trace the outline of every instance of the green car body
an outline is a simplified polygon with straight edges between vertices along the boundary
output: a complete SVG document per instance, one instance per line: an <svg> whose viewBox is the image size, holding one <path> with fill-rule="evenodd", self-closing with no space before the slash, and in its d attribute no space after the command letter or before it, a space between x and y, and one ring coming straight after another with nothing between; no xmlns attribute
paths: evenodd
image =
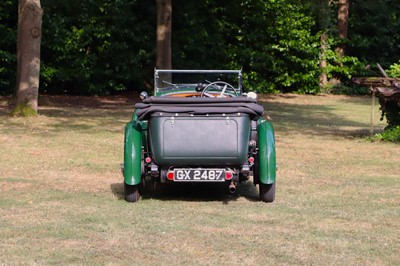
<svg viewBox="0 0 400 266"><path fill-rule="evenodd" d="M129 202L136 202L144 191L143 181L150 176L152 182L170 183L179 182L225 182L229 187L229 192L234 193L238 183L249 180L252 176L254 184L260 186L260 200L271 203L275 199L276 165L275 138L273 125L262 117L263 108L256 104L255 100L246 98L241 90L241 71L233 71L234 74L239 74L239 85L230 87L231 83L222 81L208 82L213 86L203 85L200 89L192 84L188 86L177 85L167 82L171 86L169 90L162 91L159 86L155 84L155 97L144 99L142 104L137 104L131 121L127 123L125 127L123 172L125 189L125 199ZM156 69L155 80L157 75L164 72Z"/></svg>
<svg viewBox="0 0 400 266"><path fill-rule="evenodd" d="M125 129L124 152L124 182L129 185L137 185L141 182L142 172L142 144L145 137L144 131L145 133L144 123L137 120L133 120L126 124Z"/></svg>

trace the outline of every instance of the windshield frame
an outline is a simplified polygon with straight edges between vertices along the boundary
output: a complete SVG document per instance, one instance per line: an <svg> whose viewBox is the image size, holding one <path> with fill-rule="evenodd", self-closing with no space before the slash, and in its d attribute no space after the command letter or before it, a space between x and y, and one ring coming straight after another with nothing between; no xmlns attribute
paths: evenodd
<svg viewBox="0 0 400 266"><path fill-rule="evenodd" d="M178 92L180 90L178 86L186 87L184 86L194 88L198 83L184 83L171 84L170 89L168 89L159 86L160 74L168 75L168 74L172 75L176 73L181 74L200 74L221 75L226 74L233 75L237 75L237 84L232 84L238 91L238 95L243 95L242 80L242 70L186 70L158 69L154 68L154 96L164 95L166 90L175 90L171 88L175 86ZM210 82L214 82L216 80L210 80ZM196 82L196 80L192 81Z"/></svg>

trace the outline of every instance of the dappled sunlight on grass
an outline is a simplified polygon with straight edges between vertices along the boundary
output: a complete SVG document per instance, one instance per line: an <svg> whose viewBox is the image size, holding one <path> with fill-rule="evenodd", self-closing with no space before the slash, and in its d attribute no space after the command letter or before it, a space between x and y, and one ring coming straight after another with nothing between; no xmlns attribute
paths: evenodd
<svg viewBox="0 0 400 266"><path fill-rule="evenodd" d="M130 120L133 109L131 99L95 99L87 106L76 98L63 101L51 97L51 105L40 107L39 117L26 119L9 117L6 108L0 108L0 264L132 264L150 265L154 264L223 265L233 264L254 265L326 265L396 265L400 263L398 232L400 228L400 150L397 144L368 142L364 136L369 133L370 99L365 97L284 95L261 95L260 100L276 128L278 171L276 201L270 205L257 201L258 189L250 181L239 185L237 193L230 195L225 186L160 186L136 204L128 204L123 199L123 180L120 167L123 157L124 125ZM384 123L376 122L376 130L383 129Z"/></svg>
<svg viewBox="0 0 400 266"><path fill-rule="evenodd" d="M371 99L367 97L333 96L315 96L293 95L262 95L261 100L265 110L275 124L277 129L282 131L286 134L326 135L349 137L362 137L368 135L370 130ZM375 117L374 124L374 130L383 130L385 123L379 120L379 106L375 106L374 113ZM295 128L296 132L291 131Z"/></svg>

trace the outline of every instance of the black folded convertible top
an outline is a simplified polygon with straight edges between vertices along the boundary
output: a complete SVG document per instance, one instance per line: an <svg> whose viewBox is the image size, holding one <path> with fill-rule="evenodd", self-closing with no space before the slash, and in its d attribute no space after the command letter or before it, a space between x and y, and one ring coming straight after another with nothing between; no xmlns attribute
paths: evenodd
<svg viewBox="0 0 400 266"><path fill-rule="evenodd" d="M139 120L148 120L152 114L156 112L175 113L185 113L197 115L216 114L226 114L241 113L248 114L252 120L256 120L263 114L264 109L261 105L257 104L255 99L244 97L218 98L198 97L183 98L172 97L150 97L143 100L143 102L135 104L136 113Z"/></svg>

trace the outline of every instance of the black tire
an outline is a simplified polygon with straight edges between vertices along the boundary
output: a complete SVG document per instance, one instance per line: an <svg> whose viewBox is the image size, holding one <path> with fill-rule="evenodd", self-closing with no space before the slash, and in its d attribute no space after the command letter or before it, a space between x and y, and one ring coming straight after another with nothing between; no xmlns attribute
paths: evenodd
<svg viewBox="0 0 400 266"><path fill-rule="evenodd" d="M145 171L144 160L144 156L142 152L141 165L141 181L138 185L138 190L140 195L144 195L146 192L146 176L144 172Z"/></svg>
<svg viewBox="0 0 400 266"><path fill-rule="evenodd" d="M253 169L253 181L254 185L260 184L259 166L259 163L258 154L256 154L254 158L255 158Z"/></svg>
<svg viewBox="0 0 400 266"><path fill-rule="evenodd" d="M266 202L273 202L275 198L275 182L272 184L264 184L260 183L259 186L259 196L261 201Z"/></svg>
<svg viewBox="0 0 400 266"><path fill-rule="evenodd" d="M124 182L124 186L125 200L128 202L132 202L132 203L136 202L140 199L139 188L138 190L138 185L129 185L125 183Z"/></svg>
<svg viewBox="0 0 400 266"><path fill-rule="evenodd" d="M150 198L154 197L155 189L155 185L156 181L152 178L148 176L143 176L141 182L138 186L139 193L141 198Z"/></svg>

